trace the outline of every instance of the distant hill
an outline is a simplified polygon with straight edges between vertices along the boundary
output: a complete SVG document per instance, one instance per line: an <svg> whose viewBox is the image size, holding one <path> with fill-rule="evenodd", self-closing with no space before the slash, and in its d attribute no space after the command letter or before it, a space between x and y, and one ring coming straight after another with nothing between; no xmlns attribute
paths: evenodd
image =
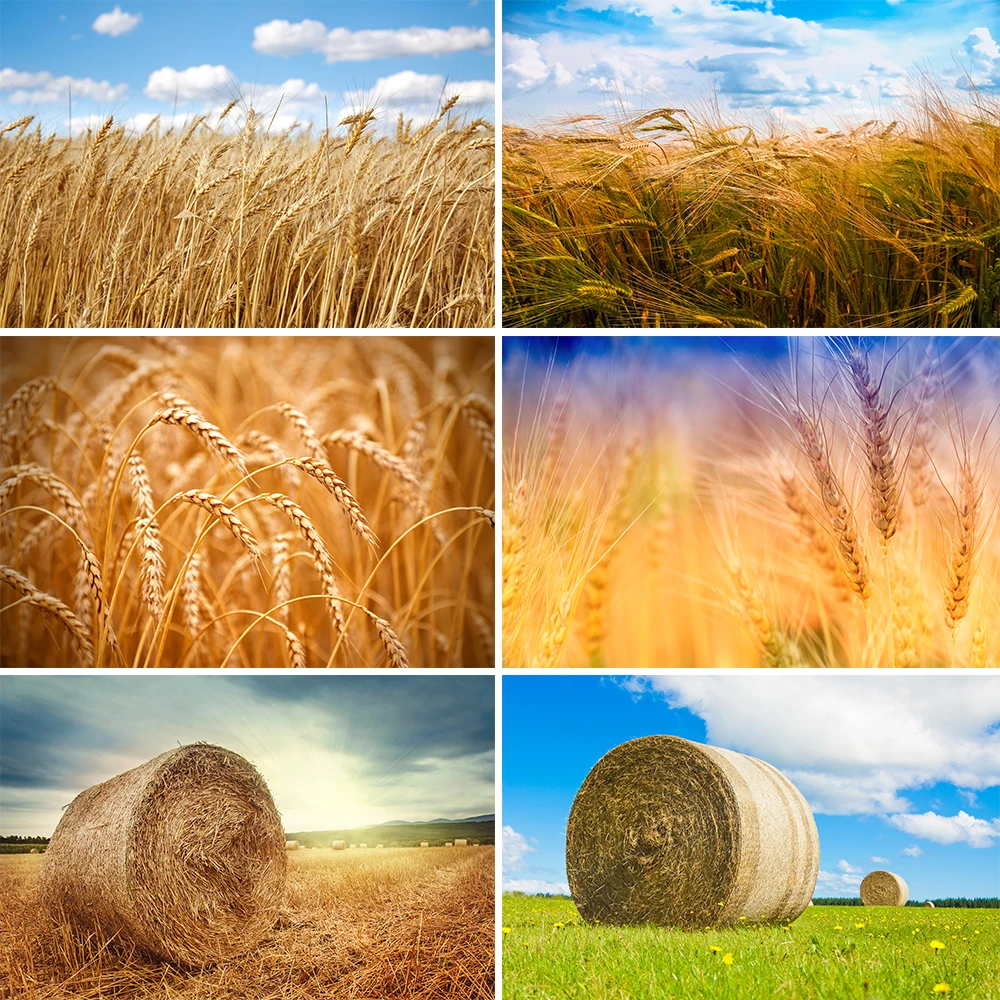
<svg viewBox="0 0 1000 1000"><path fill-rule="evenodd" d="M495 844L495 827L494 816L487 819L471 818L464 820L438 820L424 823L416 822L393 822L372 826L348 829L298 832L286 831L286 838L298 840L303 847L329 847L332 840L343 840L354 844L366 843L371 847L380 842L385 847L415 847L425 840L432 846L440 846L457 838L463 838L479 844Z"/></svg>
<svg viewBox="0 0 1000 1000"><path fill-rule="evenodd" d="M380 825L384 826L423 825L436 825L462 823L477 823L482 822L495 823L495 814L488 814L460 819L454 819L438 818L427 821L407 821L401 820L389 821Z"/></svg>

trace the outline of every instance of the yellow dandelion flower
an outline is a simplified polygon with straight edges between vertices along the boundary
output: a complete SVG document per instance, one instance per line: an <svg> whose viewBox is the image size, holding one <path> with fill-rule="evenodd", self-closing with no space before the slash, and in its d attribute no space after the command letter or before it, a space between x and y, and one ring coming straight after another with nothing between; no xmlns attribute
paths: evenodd
<svg viewBox="0 0 1000 1000"><path fill-rule="evenodd" d="M832 929L837 930L841 930L843 929L841 925L837 925Z"/></svg>
<svg viewBox="0 0 1000 1000"><path fill-rule="evenodd" d="M722 960L724 964L728 965L732 965L734 960L732 953L726 953Z"/></svg>
<svg viewBox="0 0 1000 1000"><path fill-rule="evenodd" d="M713 953L721 953L722 950L721 947L715 945L711 945L709 950Z"/></svg>
<svg viewBox="0 0 1000 1000"><path fill-rule="evenodd" d="M861 929L865 926L865 922L857 922L859 923L855 923L855 929Z"/></svg>
<svg viewBox="0 0 1000 1000"><path fill-rule="evenodd" d="M942 942L937 940L933 940L929 943L929 947L933 950L940 950L945 948L947 946Z"/></svg>
<svg viewBox="0 0 1000 1000"><path fill-rule="evenodd" d="M942 982L934 985L933 990L934 993L946 993L950 992L950 986L946 982Z"/></svg>
<svg viewBox="0 0 1000 1000"><path fill-rule="evenodd" d="M502 932L503 934L507 934L511 932L511 928L509 927L502 927Z"/></svg>

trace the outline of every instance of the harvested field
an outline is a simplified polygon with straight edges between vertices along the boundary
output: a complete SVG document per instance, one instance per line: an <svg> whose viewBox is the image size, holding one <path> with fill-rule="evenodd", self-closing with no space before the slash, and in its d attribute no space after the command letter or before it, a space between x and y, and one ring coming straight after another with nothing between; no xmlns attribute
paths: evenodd
<svg viewBox="0 0 1000 1000"><path fill-rule="evenodd" d="M5 338L0 407L0 597L3 666L232 667L414 666L485 667L493 666L494 346L491 338L149 338Z"/></svg>
<svg viewBox="0 0 1000 1000"><path fill-rule="evenodd" d="M181 1000L314 1000L395 997L417 1000L490 1000L494 994L494 875L492 850L456 849L447 853L414 849L385 849L377 854L333 850L297 852L288 855L288 879L282 913L268 938L254 951L217 968L191 972L116 951L108 941L78 941L40 912L37 902L40 856L0 856L0 997L4 1000L124 1000L172 997Z"/></svg>

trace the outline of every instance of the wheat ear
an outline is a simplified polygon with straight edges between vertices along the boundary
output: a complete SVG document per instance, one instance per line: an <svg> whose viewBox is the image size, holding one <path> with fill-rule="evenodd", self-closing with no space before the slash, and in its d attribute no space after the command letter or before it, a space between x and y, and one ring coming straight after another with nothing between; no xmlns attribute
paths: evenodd
<svg viewBox="0 0 1000 1000"><path fill-rule="evenodd" d="M258 542L252 533L231 508L214 495L198 490L189 490L174 495L168 502L181 502L188 503L203 509L219 521L246 550L254 562L260 560L261 552Z"/></svg>
<svg viewBox="0 0 1000 1000"><path fill-rule="evenodd" d="M519 595L519 584L525 558L525 533L524 524L527 502L527 483L522 479L517 485L504 513L502 528L502 607L506 609L515 603Z"/></svg>
<svg viewBox="0 0 1000 1000"><path fill-rule="evenodd" d="M968 612L977 540L977 523L981 496L978 492L975 471L971 460L967 457L961 462L958 495L955 502L956 526L948 568L944 597L946 625L954 630Z"/></svg>
<svg viewBox="0 0 1000 1000"><path fill-rule="evenodd" d="M147 468L141 456L135 453L127 462L133 497L139 519L136 530L141 533L141 565L142 597L151 616L158 621L164 613L164 594L166 569L158 521L153 517L155 509Z"/></svg>
<svg viewBox="0 0 1000 1000"><path fill-rule="evenodd" d="M217 426L209 421L189 405L180 405L178 400L178 405L169 405L154 416L148 426L162 423L184 427L197 436L207 448L222 459L234 465L243 477L247 476L248 472L243 455L221 432Z"/></svg>
<svg viewBox="0 0 1000 1000"><path fill-rule="evenodd" d="M337 501L347 516L352 529L374 550L378 548L378 539L370 527L359 504L346 485L329 466L323 462L307 458L291 459L288 464L304 472L322 484Z"/></svg>

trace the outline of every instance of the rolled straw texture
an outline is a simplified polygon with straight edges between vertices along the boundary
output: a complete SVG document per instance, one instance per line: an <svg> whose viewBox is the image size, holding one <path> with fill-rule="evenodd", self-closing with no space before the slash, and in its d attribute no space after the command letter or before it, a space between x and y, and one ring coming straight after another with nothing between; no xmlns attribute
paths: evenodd
<svg viewBox="0 0 1000 1000"><path fill-rule="evenodd" d="M40 877L42 897L53 915L80 930L130 946L148 956L193 968L210 965L249 951L269 932L278 914L287 874L281 820L265 783L254 767L241 756L216 746L197 744L177 748L80 793L65 811L43 856Z"/></svg>
<svg viewBox="0 0 1000 1000"><path fill-rule="evenodd" d="M769 764L741 754L667 736L650 736L628 742L611 750L592 769L577 794L568 820L566 854L568 879L575 903L585 920L614 924L653 924L691 929L745 922L768 923L795 920L808 905L815 888L819 865L819 841L815 822L805 799L788 778Z"/></svg>
<svg viewBox="0 0 1000 1000"><path fill-rule="evenodd" d="M862 903L867 906L905 906L908 899L908 888L906 882L899 876L893 873L881 870L877 870L866 875L861 884L860 893Z"/></svg>
<svg viewBox="0 0 1000 1000"><path fill-rule="evenodd" d="M347 850L347 842L343 840L333 840L330 847L334 850Z"/></svg>
<svg viewBox="0 0 1000 1000"><path fill-rule="evenodd" d="M299 841L295 840L286 840L284 844L286 851L295 851L299 850L301 846Z"/></svg>

